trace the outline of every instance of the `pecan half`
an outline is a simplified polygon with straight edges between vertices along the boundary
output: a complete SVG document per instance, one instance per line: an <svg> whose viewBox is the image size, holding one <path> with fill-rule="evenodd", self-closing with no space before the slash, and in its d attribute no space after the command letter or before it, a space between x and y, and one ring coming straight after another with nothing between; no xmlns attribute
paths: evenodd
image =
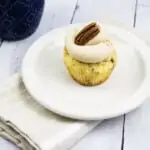
<svg viewBox="0 0 150 150"><path fill-rule="evenodd" d="M95 23L93 23L95 22L91 23L83 28L77 35L75 38L75 44L80 45L84 45L97 35L100 31L100 27Z"/></svg>

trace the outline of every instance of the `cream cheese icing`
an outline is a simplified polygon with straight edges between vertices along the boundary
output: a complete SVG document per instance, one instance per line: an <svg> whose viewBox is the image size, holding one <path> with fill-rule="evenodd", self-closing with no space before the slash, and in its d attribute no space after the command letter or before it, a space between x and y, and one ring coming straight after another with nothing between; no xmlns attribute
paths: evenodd
<svg viewBox="0 0 150 150"><path fill-rule="evenodd" d="M75 27L69 31L67 33L65 40L65 45L69 54L74 58L79 61L87 63L94 63L102 61L108 57L109 56L110 56L113 50L113 46L104 41L108 40L107 34L104 31L101 25L100 26L100 32L92 39L87 43L84 45L76 45L74 41L76 36L83 27Z"/></svg>

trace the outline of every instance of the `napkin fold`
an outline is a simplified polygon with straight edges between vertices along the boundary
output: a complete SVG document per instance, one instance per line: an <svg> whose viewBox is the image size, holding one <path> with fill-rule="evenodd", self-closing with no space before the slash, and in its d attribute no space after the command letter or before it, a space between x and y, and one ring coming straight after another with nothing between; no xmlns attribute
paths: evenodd
<svg viewBox="0 0 150 150"><path fill-rule="evenodd" d="M77 121L61 117L51 112L43 107L34 100L33 99L26 90L19 74L16 74L1 88L0 93L0 136L12 142L19 148L23 150L65 150L72 147L76 143L85 135L98 125L102 121L96 122L91 122Z"/></svg>

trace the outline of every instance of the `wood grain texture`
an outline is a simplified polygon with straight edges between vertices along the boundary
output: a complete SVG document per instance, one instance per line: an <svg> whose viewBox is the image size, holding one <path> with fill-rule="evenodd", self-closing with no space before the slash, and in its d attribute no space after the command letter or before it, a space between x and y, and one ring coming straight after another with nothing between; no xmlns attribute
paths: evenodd
<svg viewBox="0 0 150 150"><path fill-rule="evenodd" d="M150 37L150 6L148 6L138 5L137 8L138 6L137 12L136 27L136 29L139 29L137 30L145 34Z"/></svg>
<svg viewBox="0 0 150 150"><path fill-rule="evenodd" d="M78 4L78 8L74 19L74 22L84 22L94 20L118 20L123 23L132 26L133 22L134 11L135 9L135 4L136 0L104 0L106 1L102 0L79 0Z"/></svg>
<svg viewBox="0 0 150 150"><path fill-rule="evenodd" d="M122 130L122 117L117 117L119 118L112 119L105 121L102 123L93 131L82 140L73 148L70 150L121 150L121 146Z"/></svg>
<svg viewBox="0 0 150 150"><path fill-rule="evenodd" d="M135 111L131 113L126 116L125 133L124 150L149 150L150 148L150 144L149 140L150 134L150 121L149 117L150 109L150 102L149 100L143 104L140 108Z"/></svg>
<svg viewBox="0 0 150 150"><path fill-rule="evenodd" d="M150 136L150 114L150 99L148 99L141 107L134 111L126 115L125 127L125 131L124 138L125 136L124 146L124 150L150 150L150 144L149 140ZM139 32L143 33L149 40L150 38L150 6L146 7L142 5L138 5L137 13L136 26L135 26ZM145 0L144 1L142 0L144 2Z"/></svg>
<svg viewBox="0 0 150 150"><path fill-rule="evenodd" d="M53 28L62 26L70 23L90 21L93 20L111 20L109 19L118 20L132 27L134 20L135 4L136 0L90 0L79 0L77 6L76 3L77 0L46 0L46 6L42 20L40 25L37 31L34 35L27 39L22 41L11 43L4 42L0 50L0 67L1 71L0 78L0 82L2 81L12 74L20 69L21 62L28 48L37 38ZM121 150L122 136L123 116L115 119L111 119L103 123L96 129L87 136L72 149L73 150ZM140 149L149 150L150 148L148 142L141 142L141 146L138 147L138 142L139 144L141 139L148 138L149 132L148 125L149 127L148 118L144 116L149 112L148 110L148 106L144 105L143 109L127 115L126 119L125 134L125 138L124 149L127 150L142 150ZM142 4L149 5L148 0L139 0L141 4L139 8L137 12L137 29L142 30L148 31L148 23L147 19L150 12L149 7L143 8ZM149 149L147 149L142 147L145 143ZM144 123L139 124L139 120ZM143 133L143 128L146 130ZM140 137L141 135L145 138ZM141 19L139 18L141 14ZM138 121L138 126L136 125Z"/></svg>

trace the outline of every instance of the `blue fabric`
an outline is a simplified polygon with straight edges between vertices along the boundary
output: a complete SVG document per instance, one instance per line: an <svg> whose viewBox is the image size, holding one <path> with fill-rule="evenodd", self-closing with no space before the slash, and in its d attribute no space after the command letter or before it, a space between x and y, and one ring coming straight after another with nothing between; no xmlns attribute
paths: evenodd
<svg viewBox="0 0 150 150"><path fill-rule="evenodd" d="M0 39L9 41L16 40L20 40L25 38L29 36L36 31L41 19L44 7L44 0L0 0Z"/></svg>

